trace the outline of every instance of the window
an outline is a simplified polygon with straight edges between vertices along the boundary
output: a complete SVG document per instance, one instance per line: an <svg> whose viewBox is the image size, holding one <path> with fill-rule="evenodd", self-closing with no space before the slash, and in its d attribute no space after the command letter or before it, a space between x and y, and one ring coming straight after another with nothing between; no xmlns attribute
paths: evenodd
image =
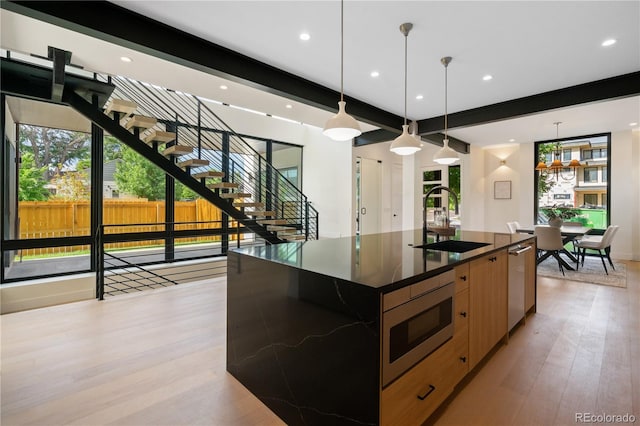
<svg viewBox="0 0 640 426"><path fill-rule="evenodd" d="M598 182L598 168L596 167L585 167L584 172L584 182Z"/></svg>
<svg viewBox="0 0 640 426"><path fill-rule="evenodd" d="M607 158L607 149L605 148L598 148L596 149L588 149L582 150L582 155L581 159L583 160L596 159L603 159Z"/></svg>
<svg viewBox="0 0 640 426"><path fill-rule="evenodd" d="M598 204L598 194L594 194L588 193L590 194L584 194L584 201L585 205L592 206L597 206Z"/></svg>
<svg viewBox="0 0 640 426"><path fill-rule="evenodd" d="M279 170L283 177L295 186L297 187L298 185L298 168L296 167L287 167L289 168L284 168Z"/></svg>
<svg viewBox="0 0 640 426"><path fill-rule="evenodd" d="M558 140L535 142L535 162L532 167L540 161L549 161L559 149L561 153L561 158L565 163L580 156L582 166L574 172L565 166L559 174L547 171L535 173L534 223L546 223L548 216L544 213L549 209L555 207L563 207L567 208L564 219L568 219L576 217L587 226L602 230L606 228L610 222L610 210L608 193L611 189L606 175L610 167L610 160L607 156L610 150L611 140L611 134L599 134Z"/></svg>

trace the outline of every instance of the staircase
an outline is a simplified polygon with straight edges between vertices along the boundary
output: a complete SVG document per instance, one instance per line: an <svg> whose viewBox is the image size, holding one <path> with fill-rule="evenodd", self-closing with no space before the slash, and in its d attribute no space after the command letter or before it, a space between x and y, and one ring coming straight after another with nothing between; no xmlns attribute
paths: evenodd
<svg viewBox="0 0 640 426"><path fill-rule="evenodd" d="M220 209L269 244L318 238L318 215L305 196L258 153L239 135L230 129L200 98L121 77L110 77L108 81L116 86L103 109L93 105L77 92L65 92L64 100L79 112Z"/></svg>

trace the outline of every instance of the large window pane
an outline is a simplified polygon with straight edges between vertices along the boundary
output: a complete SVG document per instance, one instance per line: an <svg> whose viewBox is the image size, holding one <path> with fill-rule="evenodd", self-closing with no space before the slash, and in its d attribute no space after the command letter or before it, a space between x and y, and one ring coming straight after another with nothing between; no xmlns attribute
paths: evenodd
<svg viewBox="0 0 640 426"><path fill-rule="evenodd" d="M585 225L600 229L606 228L609 221L607 172L610 160L607 156L610 139L610 135L597 135L592 137L567 139L557 143L553 142L548 143L540 142L536 144L538 162L553 159L560 159L565 167L558 173L552 172L538 173L536 223L546 223L551 216L558 215L566 222L579 222ZM582 166L574 171L566 167L570 158L581 158Z"/></svg>

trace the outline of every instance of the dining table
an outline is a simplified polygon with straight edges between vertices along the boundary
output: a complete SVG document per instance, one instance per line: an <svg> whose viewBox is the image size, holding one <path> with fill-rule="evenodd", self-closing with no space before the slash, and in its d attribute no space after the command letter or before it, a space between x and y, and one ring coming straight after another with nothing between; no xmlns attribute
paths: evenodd
<svg viewBox="0 0 640 426"><path fill-rule="evenodd" d="M589 233L592 229L591 227L568 225L562 225L560 229L563 241L563 246L573 241L577 238L581 237ZM572 262L577 264L577 260L574 254L572 253L564 247L560 252L569 258ZM534 228L527 228L517 228L515 232L520 233L534 234ZM553 254L551 252L547 252L537 258L537 265ZM561 258L560 259L563 267L569 270L575 270L574 268ZM550 226L548 225L535 225L538 226Z"/></svg>

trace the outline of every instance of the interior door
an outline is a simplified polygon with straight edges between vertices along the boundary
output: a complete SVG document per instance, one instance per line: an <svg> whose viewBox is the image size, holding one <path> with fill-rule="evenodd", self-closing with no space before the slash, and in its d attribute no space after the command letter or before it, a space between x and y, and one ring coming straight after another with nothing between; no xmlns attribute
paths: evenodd
<svg viewBox="0 0 640 426"><path fill-rule="evenodd" d="M391 181L391 231L398 231L402 230L402 164L392 164Z"/></svg>
<svg viewBox="0 0 640 426"><path fill-rule="evenodd" d="M361 235L381 232L381 193L382 165L381 161L363 158L357 158L356 170L357 178L356 199L357 213L356 217L357 225L356 227L357 233Z"/></svg>

